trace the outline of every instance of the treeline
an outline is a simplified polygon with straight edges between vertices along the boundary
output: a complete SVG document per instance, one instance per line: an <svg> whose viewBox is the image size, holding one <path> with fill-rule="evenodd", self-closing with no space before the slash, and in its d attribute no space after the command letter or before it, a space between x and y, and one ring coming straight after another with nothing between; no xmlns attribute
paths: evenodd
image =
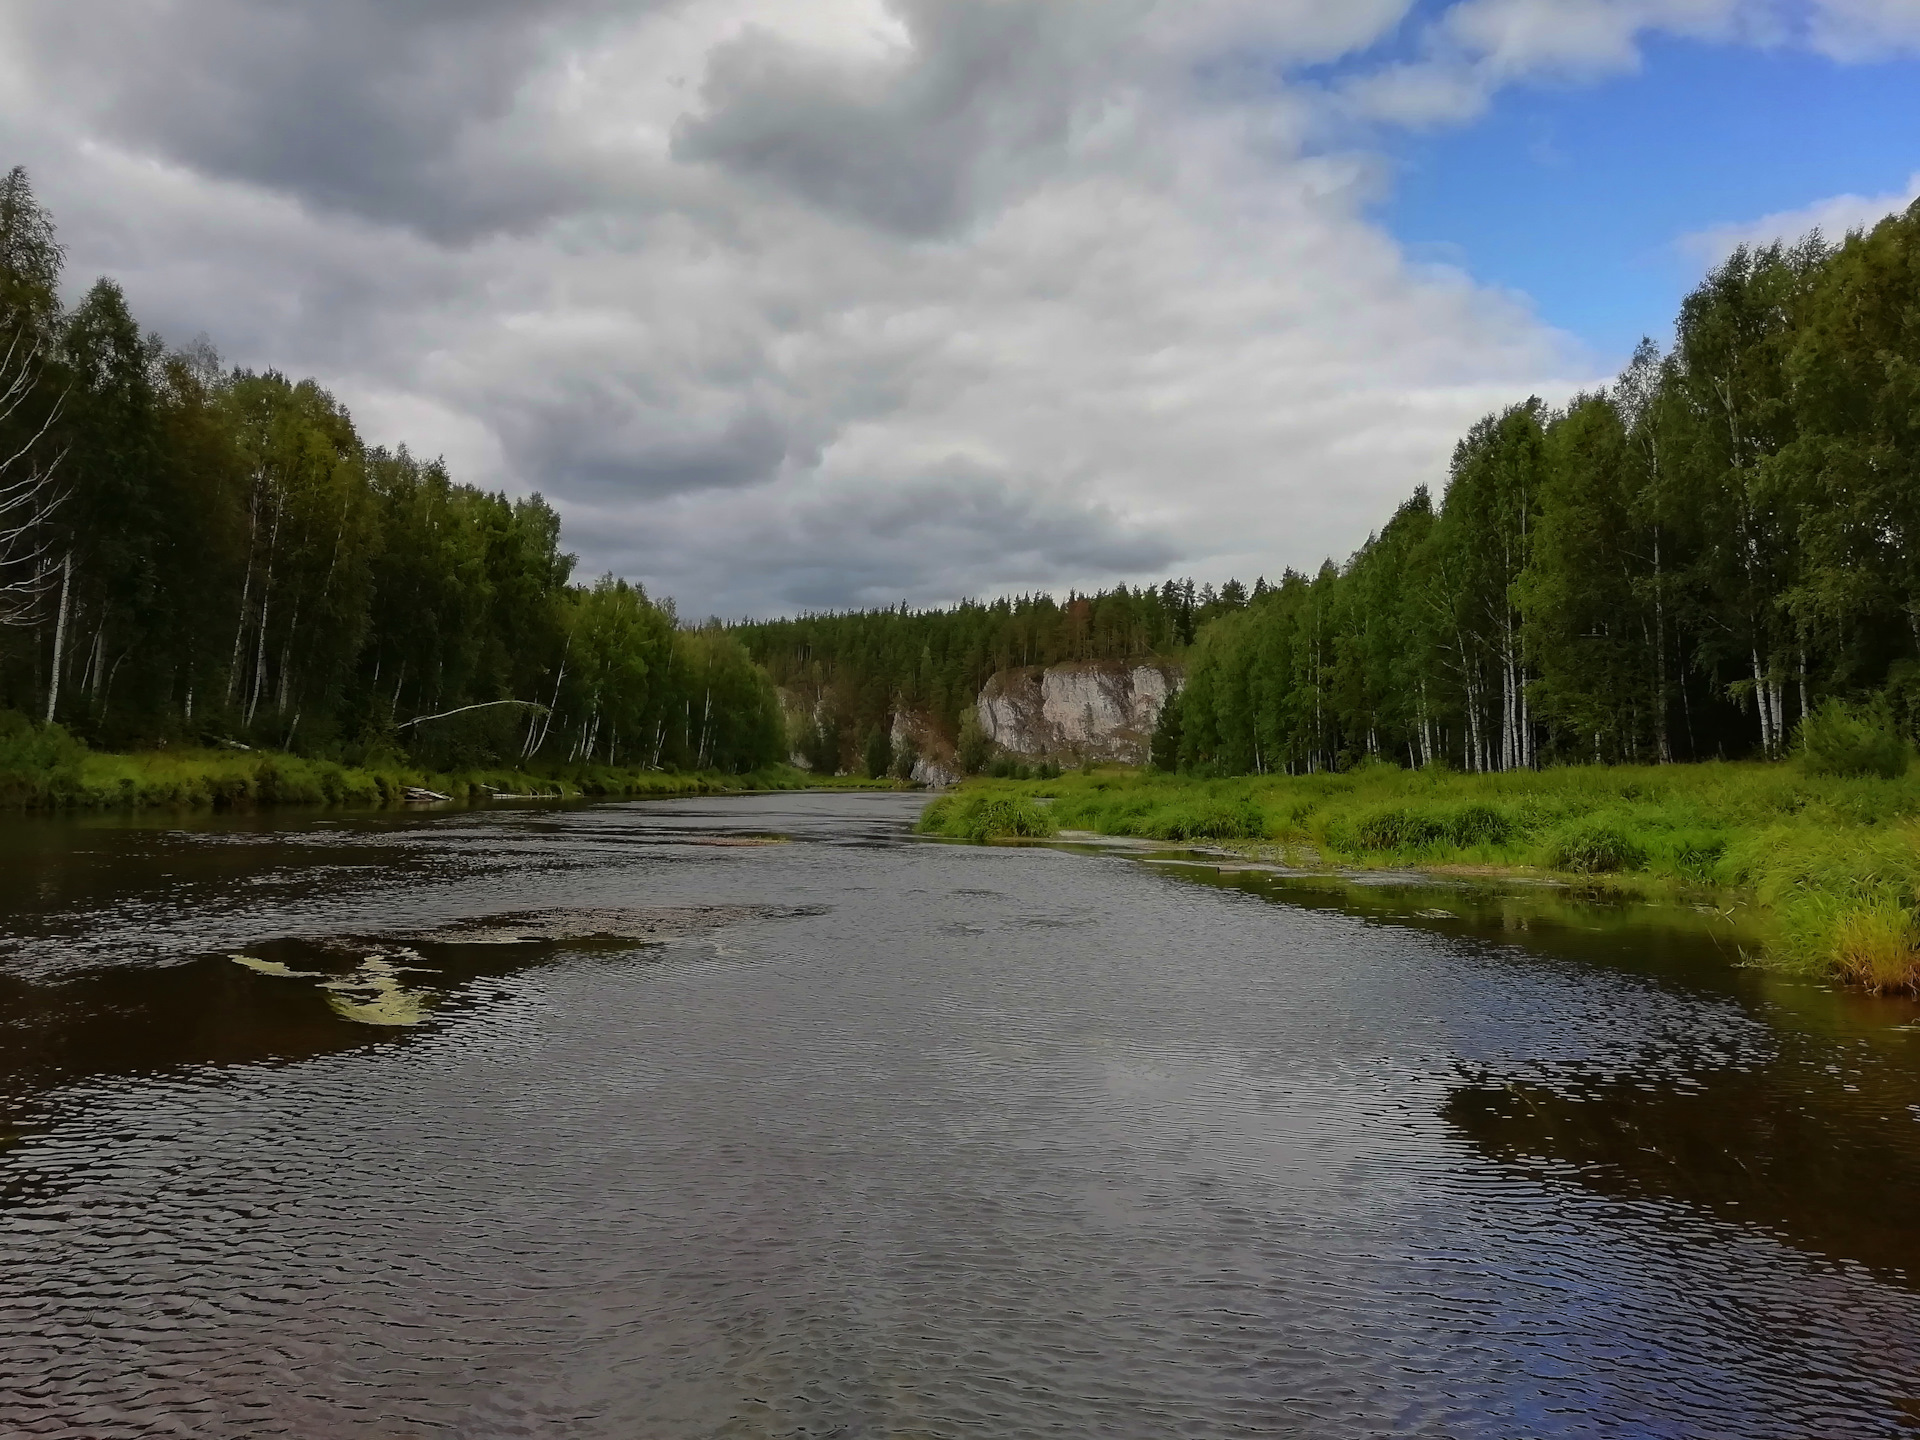
<svg viewBox="0 0 1920 1440"><path fill-rule="evenodd" d="M1218 589L1188 579L1056 599L1052 595L1034 594L932 610L888 609L739 624L732 631L801 709L824 732L819 739L799 734L798 743L841 755L845 767L868 735L886 728L901 707L924 716L950 740L957 740L959 716L972 707L985 682L999 670L1091 660L1129 660L1178 655L1215 618L1237 612L1267 592L1264 578L1250 590L1231 579Z"/></svg>
<svg viewBox="0 0 1920 1440"><path fill-rule="evenodd" d="M1285 578L1242 613L1217 619L1197 636L1181 703L1168 707L1154 745L1156 764L1222 774L1328 770L1374 756L1418 766L1442 759L1468 771L1511 770L1553 761L1665 761L1784 753L1802 719L1831 698L1861 704L1912 736L1920 722L1920 203L1867 233L1736 252L1684 300L1669 354L1645 342L1617 384L1555 410L1533 400L1482 420L1457 447L1441 504L1419 490L1345 566Z"/></svg>
<svg viewBox="0 0 1920 1440"><path fill-rule="evenodd" d="M314 382L222 368L208 345L175 352L140 329L115 283L102 278L69 313L57 298L63 256L51 221L17 168L0 185L0 704L112 749L171 742L267 747L355 763L401 751L432 767L541 761L744 771L785 757L781 715L771 682L722 628L679 629L671 606L620 580L572 583L573 556L560 552L558 515L537 496L519 502L453 482L441 464L364 444L345 410Z"/></svg>

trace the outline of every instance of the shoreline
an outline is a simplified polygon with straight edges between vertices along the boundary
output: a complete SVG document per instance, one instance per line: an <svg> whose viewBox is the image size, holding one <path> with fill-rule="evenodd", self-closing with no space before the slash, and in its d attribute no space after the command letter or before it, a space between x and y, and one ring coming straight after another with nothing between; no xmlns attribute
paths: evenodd
<svg viewBox="0 0 1920 1440"><path fill-rule="evenodd" d="M523 769L490 765L438 772L393 759L357 766L277 752L178 748L135 752L72 752L57 765L0 769L0 812L19 815L142 810L236 811L290 806L384 810L502 802L618 800L810 790L903 790L916 788L906 782L849 776L823 777L785 764L737 774L719 771L677 772L562 764Z"/></svg>
<svg viewBox="0 0 1920 1440"><path fill-rule="evenodd" d="M1482 883L1708 911L1751 925L1768 968L1884 993L1920 994L1920 777L1884 779L1814 775L1796 763L1714 762L1688 767L1580 767L1474 775L1373 765L1338 774L1209 779L1104 767L1045 781L973 780L927 807L920 831L970 840L1057 839L1069 831L1094 841L1128 839L1169 849L1205 847L1221 858L1355 886L1403 873L1408 884Z"/></svg>

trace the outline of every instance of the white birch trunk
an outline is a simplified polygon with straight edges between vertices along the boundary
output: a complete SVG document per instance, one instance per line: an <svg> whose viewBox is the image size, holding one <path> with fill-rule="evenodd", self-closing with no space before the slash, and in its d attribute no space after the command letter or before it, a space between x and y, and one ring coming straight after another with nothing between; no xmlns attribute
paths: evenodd
<svg viewBox="0 0 1920 1440"><path fill-rule="evenodd" d="M257 538L258 506L257 479L254 500L250 508L249 542L234 645L227 686L227 703L232 704L240 679L244 640L249 611L250 593L254 546Z"/></svg>
<svg viewBox="0 0 1920 1440"><path fill-rule="evenodd" d="M1775 739L1769 689L1758 650L1754 648L1750 651L1754 682L1754 697L1760 723L1763 753L1771 759L1775 751Z"/></svg>
<svg viewBox="0 0 1920 1440"><path fill-rule="evenodd" d="M64 664L64 642L70 611L70 593L72 573L72 556L70 550L62 561L63 577L61 587L61 595L55 631L51 674L45 720L48 725L54 723Z"/></svg>

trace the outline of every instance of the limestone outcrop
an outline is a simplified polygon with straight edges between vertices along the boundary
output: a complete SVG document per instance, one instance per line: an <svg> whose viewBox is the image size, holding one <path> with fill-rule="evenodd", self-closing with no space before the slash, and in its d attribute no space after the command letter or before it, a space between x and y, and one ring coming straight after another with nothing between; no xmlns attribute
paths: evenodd
<svg viewBox="0 0 1920 1440"><path fill-rule="evenodd" d="M891 738L892 748L896 756L910 748L916 753L909 778L914 782L938 789L957 783L962 777L960 768L953 756L950 744L922 716L898 710L893 715Z"/></svg>
<svg viewBox="0 0 1920 1440"><path fill-rule="evenodd" d="M1086 662L1002 671L991 678L977 699L977 715L983 732L1003 749L1017 755L1065 760L1083 757L1145 764L1150 738L1166 698L1178 689L1182 678L1176 667L1161 663Z"/></svg>

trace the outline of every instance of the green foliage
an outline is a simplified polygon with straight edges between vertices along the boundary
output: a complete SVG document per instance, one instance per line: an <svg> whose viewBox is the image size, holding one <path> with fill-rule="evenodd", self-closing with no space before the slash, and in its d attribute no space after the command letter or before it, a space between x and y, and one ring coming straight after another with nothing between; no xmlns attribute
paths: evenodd
<svg viewBox="0 0 1920 1440"><path fill-rule="evenodd" d="M876 726L868 733L863 749L863 760L867 777L876 779L884 777L890 772L894 760L889 732Z"/></svg>
<svg viewBox="0 0 1920 1440"><path fill-rule="evenodd" d="M1202 799L1191 803L1169 806L1144 817L1138 832L1150 838L1174 841L1203 840L1246 840L1264 838L1268 829L1268 819L1258 806L1246 801L1235 802L1212 799Z"/></svg>
<svg viewBox="0 0 1920 1440"><path fill-rule="evenodd" d="M16 711L0 710L0 772L21 772L32 773L76 769L87 756L87 747L72 737L59 725L37 725Z"/></svg>
<svg viewBox="0 0 1920 1440"><path fill-rule="evenodd" d="M914 769L920 757L918 748L909 736L898 749L893 758L891 773L898 780L907 781L912 779Z"/></svg>
<svg viewBox="0 0 1920 1440"><path fill-rule="evenodd" d="M1160 710L1149 746L1149 760L1153 769L1171 774L1178 769L1183 731L1181 716L1181 695L1177 691L1167 697Z"/></svg>
<svg viewBox="0 0 1920 1440"><path fill-rule="evenodd" d="M88 750L58 725L39 726L17 712L0 709L0 804L17 805L76 794L80 789Z"/></svg>
<svg viewBox="0 0 1920 1440"><path fill-rule="evenodd" d="M1047 838L1057 833L1057 827L1048 812L1025 797L1010 795L967 794L941 797L932 802L922 814L917 827L921 832L976 841L1005 838Z"/></svg>
<svg viewBox="0 0 1920 1440"><path fill-rule="evenodd" d="M1896 779L1810 775L1801 768L1757 763L1663 767L1562 767L1494 776L1367 765L1339 774L1230 780L1110 770L1028 783L979 781L940 803L951 812L976 802L1049 797L1048 818L1062 828L1173 841L1277 841L1296 864L1317 856L1340 866L1460 864L1518 870L1536 865L1619 887L1714 887L1716 907L1753 906L1764 923L1772 962L1883 989L1910 989L1920 982L1920 771Z"/></svg>
<svg viewBox="0 0 1920 1440"><path fill-rule="evenodd" d="M744 623L735 632L800 708L833 716L847 733L863 734L901 708L925 718L944 744L964 742L948 720L972 709L983 686L996 672L1078 661L1137 662L1178 655L1211 620L1240 612L1266 592L1264 579L1249 588L1231 579L1217 591L1189 580L1067 596L1032 594L915 613L905 608Z"/></svg>
<svg viewBox="0 0 1920 1440"><path fill-rule="evenodd" d="M128 754L90 752L55 727L37 727L0 711L0 805L26 809L240 808L269 805L373 807L402 804L409 786L449 795L456 803L484 803L496 797L637 798L809 788L823 784L819 777L778 765L739 773L662 771L588 763L546 763L527 768L484 766L437 772L391 757L353 766L280 752L213 751L184 748ZM837 784L860 788L869 782L847 779Z"/></svg>
<svg viewBox="0 0 1920 1440"><path fill-rule="evenodd" d="M1486 845L1505 845L1513 836L1517 827L1510 816L1484 803L1457 806L1394 807L1363 814L1338 834L1350 838L1345 848L1385 852L1411 852L1440 846L1463 850Z"/></svg>
<svg viewBox="0 0 1920 1440"><path fill-rule="evenodd" d="M981 773L993 759L994 745L979 722L976 708L969 704L959 715L957 757L963 772L970 775Z"/></svg>
<svg viewBox="0 0 1920 1440"><path fill-rule="evenodd" d="M1895 732L1883 709L1859 709L1831 699L1805 719L1799 729L1799 745L1808 771L1816 775L1899 777L1905 773L1911 756L1907 741Z"/></svg>
<svg viewBox="0 0 1920 1440"><path fill-rule="evenodd" d="M101 749L225 742L354 768L391 759L443 771L526 763L747 773L786 758L775 687L732 633L680 628L672 608L613 576L576 586L555 513L538 495L517 501L454 482L440 463L365 445L344 407L314 382L223 368L205 344L171 354L142 331L117 284L99 280L69 313L58 308L61 255L50 220L18 169L0 181L0 358L0 389L17 395L0 414L0 706L49 719ZM321 795L278 770L243 782L248 794ZM48 471L61 503L24 488L23 476Z"/></svg>
<svg viewBox="0 0 1920 1440"><path fill-rule="evenodd" d="M1617 826L1603 819L1590 818L1568 823L1552 832L1548 838L1545 858L1549 867L1578 874L1599 874L1640 869L1646 862L1646 852L1643 846Z"/></svg>
<svg viewBox="0 0 1920 1440"><path fill-rule="evenodd" d="M1615 384L1554 411L1534 399L1487 416L1459 444L1438 505L1422 488L1342 566L1295 574L1201 628L1190 652L1178 734L1156 735L1153 764L1195 775L1317 774L1385 758L1418 770L1441 762L1471 773L1524 770L1555 762L1649 763L1748 755L1780 759L1792 731L1833 695L1881 695L1898 734L1920 729L1920 203L1833 248L1820 240L1735 251L1684 300L1671 354L1644 342ZM1874 764L1896 763L1883 743Z"/></svg>
<svg viewBox="0 0 1920 1440"><path fill-rule="evenodd" d="M816 775L831 776L839 772L841 763L841 739L838 724L832 716L824 715L816 722L805 725L801 733L799 749L808 766Z"/></svg>

